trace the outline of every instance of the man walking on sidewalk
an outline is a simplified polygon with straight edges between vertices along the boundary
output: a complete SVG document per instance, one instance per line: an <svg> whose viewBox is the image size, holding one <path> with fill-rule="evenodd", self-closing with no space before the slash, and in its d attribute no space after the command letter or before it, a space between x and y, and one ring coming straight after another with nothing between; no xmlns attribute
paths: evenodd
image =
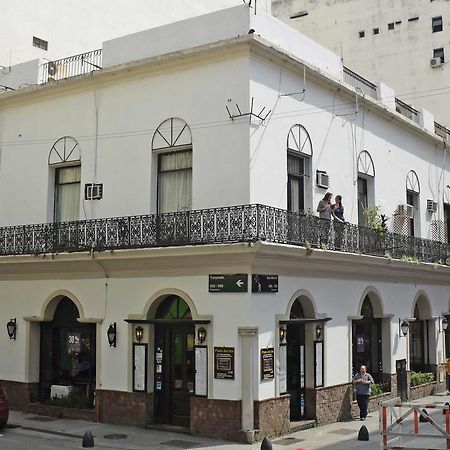
<svg viewBox="0 0 450 450"><path fill-rule="evenodd" d="M371 386L374 382L372 376L368 373L365 365L362 365L359 372L353 378L352 382L356 387L356 393L357 401L360 411L360 420L365 420L367 416L367 412L369 400L371 392Z"/></svg>

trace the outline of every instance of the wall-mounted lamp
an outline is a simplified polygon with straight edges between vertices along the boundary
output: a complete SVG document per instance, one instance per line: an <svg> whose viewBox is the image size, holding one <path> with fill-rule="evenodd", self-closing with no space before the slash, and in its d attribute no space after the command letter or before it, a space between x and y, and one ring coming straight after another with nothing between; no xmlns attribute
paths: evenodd
<svg viewBox="0 0 450 450"><path fill-rule="evenodd" d="M406 320L399 319L399 337L405 336L408 334L409 328L410 326L408 321Z"/></svg>
<svg viewBox="0 0 450 450"><path fill-rule="evenodd" d="M200 327L197 331L197 338L200 344L201 344L206 340L207 332L205 328L204 327Z"/></svg>
<svg viewBox="0 0 450 450"><path fill-rule="evenodd" d="M109 326L107 332L108 344L109 342L110 347L116 347L117 339L117 327L116 322L109 324Z"/></svg>
<svg viewBox="0 0 450 450"><path fill-rule="evenodd" d="M316 336L316 340L321 340L322 336L322 332L323 330L321 325L319 323L316 327L315 332Z"/></svg>
<svg viewBox="0 0 450 450"><path fill-rule="evenodd" d="M144 334L144 330L141 326L137 326L135 330L135 338L138 343L142 341Z"/></svg>
<svg viewBox="0 0 450 450"><path fill-rule="evenodd" d="M11 340L15 340L16 338L17 325L16 318L12 319L10 319L10 320L7 324L7 329L8 335Z"/></svg>
<svg viewBox="0 0 450 450"><path fill-rule="evenodd" d="M281 344L285 343L286 335L286 328L284 327L280 327L279 330L279 339Z"/></svg>

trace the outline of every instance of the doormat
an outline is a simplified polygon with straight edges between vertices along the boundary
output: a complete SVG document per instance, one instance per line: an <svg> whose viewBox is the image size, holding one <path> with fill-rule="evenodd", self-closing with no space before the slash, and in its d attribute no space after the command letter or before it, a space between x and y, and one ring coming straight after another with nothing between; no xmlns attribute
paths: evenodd
<svg viewBox="0 0 450 450"><path fill-rule="evenodd" d="M194 448L200 445L200 443L180 440L169 440L171 441L162 442L161 445L176 448L181 448L185 449Z"/></svg>
<svg viewBox="0 0 450 450"><path fill-rule="evenodd" d="M28 417L27 420L31 420L41 422L50 422L58 420L59 419L51 417L43 416L35 416L31 417Z"/></svg>
<svg viewBox="0 0 450 450"><path fill-rule="evenodd" d="M304 440L305 439L301 439L290 437L286 437L288 438L283 438L274 442L274 444L285 446L293 444L295 444Z"/></svg>
<svg viewBox="0 0 450 450"><path fill-rule="evenodd" d="M351 433L355 433L357 431L353 429L349 429L341 428L342 429L338 429L331 431L330 431L327 433L334 434L332 433L346 435Z"/></svg>

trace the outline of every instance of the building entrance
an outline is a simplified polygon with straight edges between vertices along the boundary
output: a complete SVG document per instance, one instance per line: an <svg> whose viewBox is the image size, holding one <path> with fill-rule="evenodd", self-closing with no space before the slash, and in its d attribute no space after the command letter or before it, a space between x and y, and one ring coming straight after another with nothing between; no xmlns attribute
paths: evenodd
<svg viewBox="0 0 450 450"><path fill-rule="evenodd" d="M63 297L59 302L55 310L53 320L41 324L40 378L39 389L39 398L41 402L54 401L53 397L65 397L65 405L77 408L92 408L94 404L96 364L96 324L83 324L78 322L79 314L77 307L69 298Z"/></svg>
<svg viewBox="0 0 450 450"><path fill-rule="evenodd" d="M195 337L195 328L188 305L180 297L172 296L164 301L158 309L155 324L155 351L154 360L155 374L154 378L155 382L154 390L155 394L155 411L154 418L155 422L185 427L189 427L190 421L190 398L194 393L195 369L195 355L194 351Z"/></svg>

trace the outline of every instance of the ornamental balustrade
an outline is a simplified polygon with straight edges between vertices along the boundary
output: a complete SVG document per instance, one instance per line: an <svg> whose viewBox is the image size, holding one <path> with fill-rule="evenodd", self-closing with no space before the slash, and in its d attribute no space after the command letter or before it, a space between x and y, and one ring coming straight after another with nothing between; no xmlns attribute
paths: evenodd
<svg viewBox="0 0 450 450"><path fill-rule="evenodd" d="M173 246L265 241L307 247L313 247L344 252L386 257L398 259L406 258L412 262L432 262L445 264L450 253L450 248L447 243L387 232L382 232L366 227L349 224L342 224L301 213L297 213L258 204L169 213L86 220L69 222L0 227L0 255L15 255L108 250Z"/></svg>

